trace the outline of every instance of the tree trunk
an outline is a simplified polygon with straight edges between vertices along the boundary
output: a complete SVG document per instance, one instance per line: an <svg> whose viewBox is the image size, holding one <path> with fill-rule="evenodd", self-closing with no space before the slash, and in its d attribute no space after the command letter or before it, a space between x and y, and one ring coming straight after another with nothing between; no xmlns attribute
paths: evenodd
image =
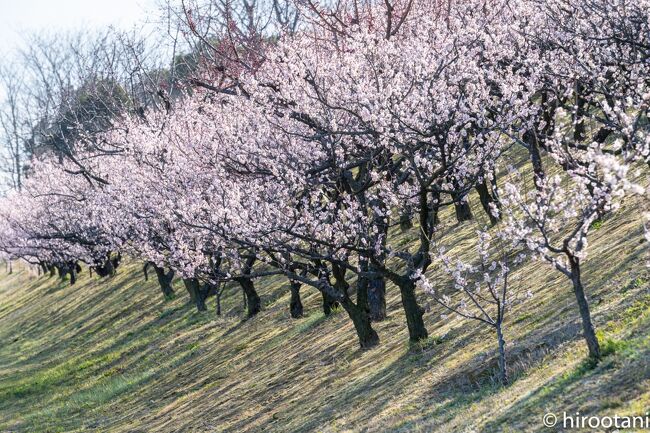
<svg viewBox="0 0 650 433"><path fill-rule="evenodd" d="M436 227L439 223L440 196L440 192L434 190L431 194L431 200L427 206L429 207L429 212L428 223L430 227Z"/></svg>
<svg viewBox="0 0 650 433"><path fill-rule="evenodd" d="M187 278L182 280L183 281L187 290L190 295L191 302L195 303L196 307L199 312L206 311L207 307L205 303L205 297L201 291L200 284L197 278Z"/></svg>
<svg viewBox="0 0 650 433"><path fill-rule="evenodd" d="M372 328L369 314L366 309L354 304L350 299L346 297L341 304L348 314L353 323L357 335L359 340L360 347L363 349L368 349L378 345L379 343L379 337L375 330Z"/></svg>
<svg viewBox="0 0 650 433"><path fill-rule="evenodd" d="M455 212L457 220L460 223L472 220L473 216L472 214L470 205L467 197L463 197L458 194L452 194L454 202Z"/></svg>
<svg viewBox="0 0 650 433"><path fill-rule="evenodd" d="M490 194L486 180L484 180L475 186L476 192L478 192L481 204L485 212L488 216L492 225L497 225L498 219L493 213L490 204L494 204L498 209L499 205L497 200Z"/></svg>
<svg viewBox="0 0 650 433"><path fill-rule="evenodd" d="M322 291L322 299L323 311L326 316L330 315L333 309L337 308L340 306L339 302L334 299Z"/></svg>
<svg viewBox="0 0 650 433"><path fill-rule="evenodd" d="M524 142L528 145L528 149L531 162L533 168L535 184L536 189L540 188L539 182L544 179L545 175L541 156L539 148L538 138L536 136L534 131L530 130L524 133L522 138Z"/></svg>
<svg viewBox="0 0 650 433"><path fill-rule="evenodd" d="M197 310L200 312L207 311L206 299L207 299L206 293L199 288L198 296L197 297L196 302Z"/></svg>
<svg viewBox="0 0 650 433"><path fill-rule="evenodd" d="M290 282L291 297L290 304L290 314L292 318L299 318L303 316L303 305L301 301L300 294L299 292L301 287L301 282L291 281Z"/></svg>
<svg viewBox="0 0 650 433"><path fill-rule="evenodd" d="M254 316L261 311L261 302L260 298L255 289L252 279L248 278L238 278L237 281L242 288L245 295L247 311L247 317L250 318Z"/></svg>
<svg viewBox="0 0 650 433"><path fill-rule="evenodd" d="M368 259L360 260L361 266L369 271L372 276L368 278L365 289L367 294L366 299L371 320L377 322L386 319L386 307L385 292L386 286L384 278L377 266L370 263L368 263ZM376 229L375 233L370 233L373 243L379 243L381 246L381 252L385 250L388 235L389 223L388 217L384 215L388 211L384 202L374 198L371 202L373 217L373 225ZM385 262L385 254L380 253L376 258L382 266Z"/></svg>
<svg viewBox="0 0 650 433"><path fill-rule="evenodd" d="M173 299L174 295L174 291L172 286L172 282L174 274L174 270L171 270L166 274L163 267L159 267L154 264L153 266L156 273L157 279L160 287L165 299L169 300Z"/></svg>
<svg viewBox="0 0 650 433"><path fill-rule="evenodd" d="M215 296L216 300L216 314L217 316L221 316L222 313L221 308L221 296L223 292L223 289L220 289L216 294Z"/></svg>
<svg viewBox="0 0 650 433"><path fill-rule="evenodd" d="M400 291L402 303L406 316L409 333L409 340L414 343L418 342L421 340L428 338L428 333L424 324L423 317L424 311L418 304L415 291L415 283L405 276L399 284L398 284Z"/></svg>
<svg viewBox="0 0 650 433"><path fill-rule="evenodd" d="M194 283L192 280L196 280L194 279L183 278L183 282L186 289L190 298L190 303L195 303L195 299L197 294ZM198 280L197 283L198 285Z"/></svg>
<svg viewBox="0 0 650 433"><path fill-rule="evenodd" d="M588 303L581 280L581 273L579 259L574 257L569 257L571 268L571 277L574 293L575 294L581 317L584 337L589 351L589 356L593 361L598 362L601 357L599 343L591 319L590 309Z"/></svg>
<svg viewBox="0 0 650 433"><path fill-rule="evenodd" d="M413 226L412 220L413 214L413 210L409 207L405 207L402 212L400 216L400 228L402 231L406 231L412 228Z"/></svg>
<svg viewBox="0 0 650 433"><path fill-rule="evenodd" d="M507 369L505 347L505 339L504 341L501 325L499 322L496 327L499 351L499 363L498 361L499 368L499 372L500 380L502 385L507 385L509 381Z"/></svg>
<svg viewBox="0 0 650 433"><path fill-rule="evenodd" d="M368 286L368 304L371 320L374 322L384 321L386 317L386 300L385 296L386 284L384 279L380 277L375 278L370 278ZM369 270L373 271L374 269L371 265Z"/></svg>
<svg viewBox="0 0 650 433"><path fill-rule="evenodd" d="M70 284L73 285L76 283L77 276L76 267L74 263L70 265L68 270L70 274Z"/></svg>
<svg viewBox="0 0 650 433"><path fill-rule="evenodd" d="M113 263L111 259L110 258L110 253L106 260L105 264L106 276L108 276L110 277L115 275L115 268Z"/></svg>

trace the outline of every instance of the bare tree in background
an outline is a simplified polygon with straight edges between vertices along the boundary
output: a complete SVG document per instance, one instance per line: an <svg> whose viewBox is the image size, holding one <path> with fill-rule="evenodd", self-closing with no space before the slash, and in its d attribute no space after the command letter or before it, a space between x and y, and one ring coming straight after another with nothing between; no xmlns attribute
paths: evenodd
<svg viewBox="0 0 650 433"><path fill-rule="evenodd" d="M21 188L23 171L25 162L25 144L28 140L29 128L25 118L25 102L23 97L25 84L22 71L19 65L9 64L0 66L0 85L2 89L0 104L0 139L3 145L1 150L0 165L3 180L7 187L18 190Z"/></svg>
<svg viewBox="0 0 650 433"><path fill-rule="evenodd" d="M142 36L118 32L112 29L101 31L84 31L65 33L30 35L25 40L25 48L18 52L14 60L0 68L0 138L3 149L1 164L7 188L20 188L21 180L29 166L29 159L48 152L73 161L77 167L76 172L86 177L89 181L103 183L103 179L90 172L75 155L82 149L101 154L121 153L121 143L105 143L103 133L115 126L116 120L126 112L144 113L147 109L160 109L170 103L161 89L169 88L172 78L167 68L168 63L160 53L160 42L151 43Z"/></svg>

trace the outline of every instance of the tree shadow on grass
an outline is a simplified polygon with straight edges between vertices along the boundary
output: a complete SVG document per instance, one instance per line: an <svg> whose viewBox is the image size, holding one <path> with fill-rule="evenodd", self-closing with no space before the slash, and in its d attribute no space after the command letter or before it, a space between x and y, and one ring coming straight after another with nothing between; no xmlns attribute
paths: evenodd
<svg viewBox="0 0 650 433"><path fill-rule="evenodd" d="M650 377L650 367L645 361L650 355L650 350L644 349L633 360L624 360L621 366L618 359L604 358L596 368L591 368L588 361L581 362L570 371L558 377L554 377L530 392L494 419L486 424L480 432L489 433L504 431L504 427L511 428L516 426L526 432L549 431L542 423L542 414L538 412L542 409L549 413L554 413L561 421L564 412L571 415L579 411L581 415L613 415L617 407L633 400L648 391L643 385ZM618 400L609 400L612 395L616 396Z"/></svg>

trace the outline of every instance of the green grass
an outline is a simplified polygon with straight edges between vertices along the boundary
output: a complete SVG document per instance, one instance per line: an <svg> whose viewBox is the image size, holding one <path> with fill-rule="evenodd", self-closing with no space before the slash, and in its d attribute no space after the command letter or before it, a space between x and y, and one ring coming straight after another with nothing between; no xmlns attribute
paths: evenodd
<svg viewBox="0 0 650 433"><path fill-rule="evenodd" d="M322 314L320 293L306 287L302 289L305 317L290 319L288 281L277 276L256 283L265 308L256 318L247 321L238 285L228 286L222 300L223 316L216 317L211 299L206 313L196 313L179 281L175 283L176 297L165 301L154 281L143 282L140 264L127 262L113 279L90 279L85 269L74 287L55 278L37 277L20 265L12 275L0 275L0 432L306 432L310 431L427 432L471 431L484 432L545 432L540 416L549 411L579 411L584 414L638 414L650 409L650 294L647 245L640 243L641 230L637 215L622 211L618 217L606 219L606 228L595 230L590 242L591 253L584 266L584 277L604 358L598 365L589 364L580 334L580 321L567 279L536 261L517 271L512 281L521 281L535 293L532 299L510 310L504 326L512 384L502 388L496 379L496 340L493 330L452 316L443 321L437 303L419 293L430 338L411 346L397 288L388 285L388 319L374 326L382 342L376 349L360 351L346 311L338 309L328 316ZM453 254L469 254L475 224L456 225L448 212L442 217L448 234L443 240ZM397 229L391 234L396 244L409 245L412 239ZM431 279L443 281L434 262Z"/></svg>

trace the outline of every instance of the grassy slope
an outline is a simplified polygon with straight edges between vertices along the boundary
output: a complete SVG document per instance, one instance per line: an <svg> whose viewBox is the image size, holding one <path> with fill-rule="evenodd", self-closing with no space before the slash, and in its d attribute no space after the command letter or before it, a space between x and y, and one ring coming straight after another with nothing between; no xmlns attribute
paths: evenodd
<svg viewBox="0 0 650 433"><path fill-rule="evenodd" d="M24 268L0 277L0 431L159 432L267 431L287 432L310 431L501 431L505 432L546 431L540 420L545 412L577 411L586 414L640 414L650 410L650 277L644 264L648 253L642 239L638 213L632 206L594 231L584 279L592 302L595 321L607 350L613 351L597 369L585 368L579 320L567 279L538 262L519 270L517 281L536 295L511 313L506 330L514 384L502 389L495 385L495 342L490 330L453 318L442 321L439 307L421 295L429 310L425 318L432 337L423 348L410 348L397 290L389 285L389 320L375 325L382 341L378 349L360 352L351 325L344 311L325 318L319 309L319 294L308 288L302 289L307 317L296 320L289 319L287 281L278 277L257 283L265 308L257 318L242 323L242 295L234 286L227 291L224 317L216 318L213 311L200 315L186 304L186 294L177 282L178 299L164 303L154 281L144 282L137 263L126 264L112 280L90 279L85 269L74 288L53 278L37 277ZM460 252L468 249L475 225L452 226L444 241Z"/></svg>

